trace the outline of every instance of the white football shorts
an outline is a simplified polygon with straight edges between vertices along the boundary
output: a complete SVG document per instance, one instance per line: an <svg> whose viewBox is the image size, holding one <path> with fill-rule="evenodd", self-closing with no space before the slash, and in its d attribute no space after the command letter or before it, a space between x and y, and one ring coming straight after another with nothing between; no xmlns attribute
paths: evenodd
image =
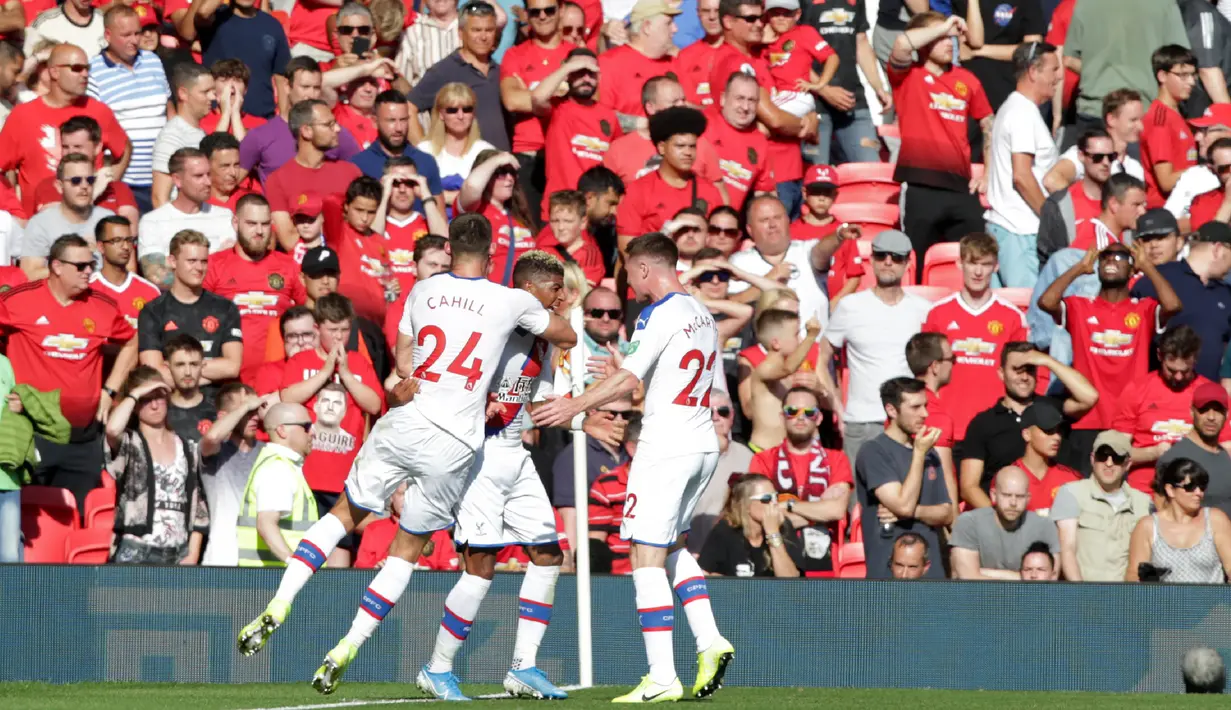
<svg viewBox="0 0 1231 710"><path fill-rule="evenodd" d="M630 467L627 492L620 532L621 539L658 547L669 547L675 543L679 536L689 530L694 509L716 469L720 455L717 451L701 453L681 454L640 445Z"/></svg>
<svg viewBox="0 0 1231 710"><path fill-rule="evenodd" d="M458 545L466 544L476 548L502 548L508 545L545 545L558 542L559 536L556 528L554 512L528 451L519 444L496 443L495 439L489 439L474 461L470 481L462 495L454 538Z"/></svg>

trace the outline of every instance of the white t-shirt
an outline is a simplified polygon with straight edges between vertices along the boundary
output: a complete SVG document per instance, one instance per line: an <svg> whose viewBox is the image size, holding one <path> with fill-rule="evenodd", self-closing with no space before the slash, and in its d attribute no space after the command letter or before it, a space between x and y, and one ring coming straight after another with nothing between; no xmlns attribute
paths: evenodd
<svg viewBox="0 0 1231 710"><path fill-rule="evenodd" d="M1042 191L1042 178L1058 159L1058 151L1047 126L1042 119L1038 106L1016 90L1005 101L996 115L992 133L987 195L990 207L985 216L989 221L1017 234L1036 235L1039 229L1039 218L1013 186L1012 155L1016 153L1032 154L1034 158L1032 172Z"/></svg>
<svg viewBox="0 0 1231 710"><path fill-rule="evenodd" d="M43 40L51 40L58 43L67 43L76 45L86 53L88 59L100 53L105 46L104 13L96 9L92 11L91 19L87 25L83 26L71 21L60 6L40 13L25 30L24 45L24 52L27 57L34 55L34 48Z"/></svg>
<svg viewBox="0 0 1231 710"><path fill-rule="evenodd" d="M430 141L424 141L416 146L419 150L432 154L436 161L440 177L442 181L451 176L458 176L464 181L472 169L477 156L485 149L494 149L494 145L482 140L475 142L463 156L458 157L454 156L443 149L438 153L434 152L433 147Z"/></svg>
<svg viewBox="0 0 1231 710"><path fill-rule="evenodd" d="M207 237L210 243L210 254L230 248L235 244L236 236L232 223L233 213L229 209L206 203L196 214L187 214L176 208L171 201L143 216L139 220L139 259L151 254L168 254L171 240L178 232L188 229L199 231Z"/></svg>
<svg viewBox="0 0 1231 710"><path fill-rule="evenodd" d="M265 444L257 441L248 452L240 452L231 441L224 443L217 457L206 461L201 467L201 482L209 505L210 517L210 536L202 558L202 564L209 566L236 566L238 562L238 545L236 535L236 526L241 509L243 496L252 465Z"/></svg>
<svg viewBox="0 0 1231 710"><path fill-rule="evenodd" d="M1198 196L1207 192L1221 188L1221 180L1207 167L1202 165L1188 168L1182 173L1164 206L1178 220L1189 216L1189 212L1192 202Z"/></svg>
<svg viewBox="0 0 1231 710"><path fill-rule="evenodd" d="M622 368L635 375L645 383L645 410L640 445L668 449L674 454L716 452L718 448L709 402L716 368L721 372L716 324L708 309L689 294L672 293L641 310Z"/></svg>
<svg viewBox="0 0 1231 710"><path fill-rule="evenodd" d="M502 354L515 327L540 336L550 325L550 315L535 297L523 290L507 288L481 277L465 278L446 272L436 277L417 282L407 300L399 325L399 332L415 339L412 376L420 380L420 390L411 404L436 424L476 451L483 443L487 396L492 379L498 372Z"/></svg>
<svg viewBox="0 0 1231 710"><path fill-rule="evenodd" d="M823 328L829 319L829 301L811 264L811 251L819 240L791 240L784 260L792 265L791 277L785 285L795 291L800 299L801 326L810 318L815 316ZM769 273L773 267L755 248L733 253L729 260L732 265L751 274L763 276ZM741 292L749 288L749 284L732 279L728 292L733 295Z"/></svg>
<svg viewBox="0 0 1231 710"><path fill-rule="evenodd" d="M896 305L887 305L871 290L864 290L843 298L839 303L823 335L837 351L845 347L850 375L848 397L845 407L844 420L850 422L877 422L886 419L878 390L885 381L894 377L911 375L905 356L905 347L908 340L920 330L933 303L921 297L907 292Z"/></svg>
<svg viewBox="0 0 1231 710"><path fill-rule="evenodd" d="M1130 155L1124 154L1123 159L1111 161L1111 175L1125 173L1144 181L1144 169L1141 163ZM1073 165L1075 172L1074 182L1084 179L1085 169L1079 158L1079 149L1075 144L1062 154L1059 159L1068 161Z"/></svg>
<svg viewBox="0 0 1231 710"><path fill-rule="evenodd" d="M194 127L181 117L177 115L166 122L156 137L152 150L152 171L170 174L169 161L172 155L181 148L189 147L197 148L205 136L204 131L198 127Z"/></svg>

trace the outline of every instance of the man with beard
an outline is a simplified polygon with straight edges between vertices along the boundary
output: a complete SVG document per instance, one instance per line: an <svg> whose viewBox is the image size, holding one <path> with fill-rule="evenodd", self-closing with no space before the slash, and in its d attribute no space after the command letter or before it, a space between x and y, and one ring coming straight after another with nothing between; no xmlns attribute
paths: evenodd
<svg viewBox="0 0 1231 710"><path fill-rule="evenodd" d="M1035 401L1048 400L1070 423L1092 409L1100 394L1080 373L1024 341L1007 342L1001 350L998 376L1003 383L1004 395L996 404L973 418L956 453L960 461L960 483L962 498L968 507L986 507L991 505L989 494L991 482L995 473L1023 456L1026 446L1021 433L1022 412ZM1070 394L1065 400L1037 395L1037 372L1039 367L1047 368Z"/></svg>
<svg viewBox="0 0 1231 710"><path fill-rule="evenodd" d="M132 225L124 217L113 215L101 219L95 228L95 244L102 257L102 267L90 276L90 288L109 296L115 301L121 312L133 328L137 328L138 314L146 304L161 295L159 288L128 268L136 249L136 237L132 236Z"/></svg>
<svg viewBox="0 0 1231 710"><path fill-rule="evenodd" d="M234 243L233 213L228 209L207 204L211 195L209 159L198 148L181 148L172 155L168 164L177 192L175 198L142 216L139 223L140 238L138 256L142 272L151 281L164 288L170 285L172 277L167 256L174 236L185 230L193 230L206 237L209 252L214 253L231 247Z"/></svg>
<svg viewBox="0 0 1231 710"><path fill-rule="evenodd" d="M547 125L545 143L546 179L545 197L561 190L572 189L585 171L601 164L613 141L623 135L616 113L610 106L600 105L594 97L599 83L599 67L594 53L583 47L568 52L566 63L545 78L532 92L532 109ZM567 80L568 94L563 98L555 98L557 90ZM544 199L541 208L544 221L550 218L548 201Z"/></svg>
<svg viewBox="0 0 1231 710"><path fill-rule="evenodd" d="M1053 558L1054 567L1058 570L1059 543L1055 526L1046 518L1028 509L1031 493L1027 475L1019 469L1010 467L998 472L993 492L994 506L967 511L956 519L951 540L951 563L953 577L957 579L996 580L1020 580L1021 559L1036 542L1045 542Z"/></svg>
<svg viewBox="0 0 1231 710"><path fill-rule="evenodd" d="M1174 289L1145 256L1141 245L1135 242L1131 249L1116 241L1099 250L1091 246L1082 260L1059 277L1039 298L1038 306L1068 332L1073 341L1074 367L1091 381L1100 394L1095 407L1074 424L1068 461L1084 473L1089 473L1091 447L1098 432L1108 429L1117 410L1120 394L1129 383L1144 376L1148 369L1149 345L1153 332L1162 329L1170 317L1181 310L1182 304ZM1097 272L1101 290L1095 297L1063 296L1065 290L1078 276ZM1135 266L1141 269L1158 294L1158 298L1130 298L1128 282ZM1104 193L1106 207L1112 184L1121 176L1114 176Z"/></svg>
<svg viewBox="0 0 1231 710"><path fill-rule="evenodd" d="M366 149L356 154L350 159L364 175L380 180L385 172L386 162L395 157L406 157L412 161L418 174L427 179L428 187L442 214L444 214L445 206L437 163L431 155L418 149L408 141L409 128L411 119L410 105L405 95L393 89L379 93L375 99L375 109L377 137ZM414 209L419 212L425 211L417 196L414 200Z"/></svg>
<svg viewBox="0 0 1231 710"><path fill-rule="evenodd" d="M1128 473L1128 483L1138 490L1149 491L1154 477L1155 465L1159 458L1192 429L1191 407L1194 391L1211 380L1197 375L1195 368L1196 359L1201 347L1201 339L1190 326L1180 326L1167 332L1157 340L1157 355L1161 366L1141 379L1134 379L1121 393L1119 407L1111 423L1111 428L1132 436L1131 467Z"/></svg>
<svg viewBox="0 0 1231 710"><path fill-rule="evenodd" d="M293 305L303 304L307 298L303 283L299 277L300 267L289 254L272 250L271 230L272 220L269 202L262 195L250 194L238 200L233 221L238 240L234 248L212 255L203 285L205 289L234 302L239 312L245 347L241 378L250 384L265 359L267 334L271 324Z"/></svg>
<svg viewBox="0 0 1231 710"><path fill-rule="evenodd" d="M818 431L822 416L819 398L813 390L805 387L792 387L784 398L781 413L786 435L781 445L756 453L749 466L749 472L764 475L772 481L780 494L789 494L785 507L803 553L803 571L833 571L833 562L830 556L831 542L837 534L836 523L845 517L853 484L850 462L843 452L823 447L818 437Z"/></svg>
<svg viewBox="0 0 1231 710"><path fill-rule="evenodd" d="M217 415L213 398L207 398L201 390L201 373L204 357L204 351L200 342L191 335L179 334L169 338L163 348L163 356L172 379L167 412L167 424L185 441L199 441L203 434L208 431Z"/></svg>
<svg viewBox="0 0 1231 710"><path fill-rule="evenodd" d="M1165 453L1158 461L1158 467L1164 467L1176 459L1185 458L1194 461L1209 473L1210 484L1202 504L1208 507L1215 507L1227 512L1231 509L1231 456L1219 443L1224 433L1228 415L1228 395L1221 386L1206 382L1197 387L1193 393L1191 410L1192 427L1188 433Z"/></svg>

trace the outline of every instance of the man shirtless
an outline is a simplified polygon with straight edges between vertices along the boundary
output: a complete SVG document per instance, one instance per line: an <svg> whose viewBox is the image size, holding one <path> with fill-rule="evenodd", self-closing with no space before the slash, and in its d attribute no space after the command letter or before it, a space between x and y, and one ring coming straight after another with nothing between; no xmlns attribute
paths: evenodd
<svg viewBox="0 0 1231 710"><path fill-rule="evenodd" d="M781 412L785 395L792 387L805 387L817 393L819 399L824 400L830 396L822 390L814 369L818 366L816 339L822 329L816 318L809 319L803 339L799 337L799 315L786 310L770 309L759 315L754 325L758 344L741 351L738 362L741 373L748 373L745 386L742 380L739 393L743 410L754 424L749 444L754 451L769 449L781 443L786 434Z"/></svg>

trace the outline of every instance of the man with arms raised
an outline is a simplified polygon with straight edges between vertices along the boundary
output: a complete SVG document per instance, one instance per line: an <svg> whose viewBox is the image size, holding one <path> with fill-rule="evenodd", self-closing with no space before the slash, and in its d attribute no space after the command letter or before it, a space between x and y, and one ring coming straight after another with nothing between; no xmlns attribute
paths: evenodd
<svg viewBox="0 0 1231 710"><path fill-rule="evenodd" d="M482 443L487 388L496 369L483 367L483 363L496 363L512 331L519 326L563 349L574 347L577 337L565 320L547 312L531 294L486 281L491 249L491 224L481 215L468 214L458 217L450 226L451 271L417 285L406 303L396 349L398 374L421 381L415 401L395 409L377 422L353 465L345 487L345 497L308 532L298 546L274 598L264 612L242 630L237 641L242 654L255 654L288 616L292 600L341 539L373 512L383 512L391 495L405 481L408 485L398 531L386 563L366 591L350 632L328 655L314 677L313 686L325 694L332 693L362 644L405 591L415 562L433 533L452 525L468 472Z"/></svg>
<svg viewBox="0 0 1231 710"><path fill-rule="evenodd" d="M719 689L727 666L734 656L734 648L718 633L701 569L683 543L695 506L719 463L718 445L709 407L718 347L715 323L707 308L685 292L675 271L679 253L674 243L662 233L649 233L628 242L626 266L629 284L639 301L650 301L637 320L635 335L620 370L579 397L555 399L532 415L538 426L562 426L575 416L631 393L646 380L645 417L637 455L631 467L620 537L631 541L630 551L639 617L651 670L636 689L615 702L641 702L679 700L684 692L676 673L672 648L673 611L672 586L683 604L698 646L698 674L691 695L704 698ZM773 546L783 545L781 538L768 541Z"/></svg>

